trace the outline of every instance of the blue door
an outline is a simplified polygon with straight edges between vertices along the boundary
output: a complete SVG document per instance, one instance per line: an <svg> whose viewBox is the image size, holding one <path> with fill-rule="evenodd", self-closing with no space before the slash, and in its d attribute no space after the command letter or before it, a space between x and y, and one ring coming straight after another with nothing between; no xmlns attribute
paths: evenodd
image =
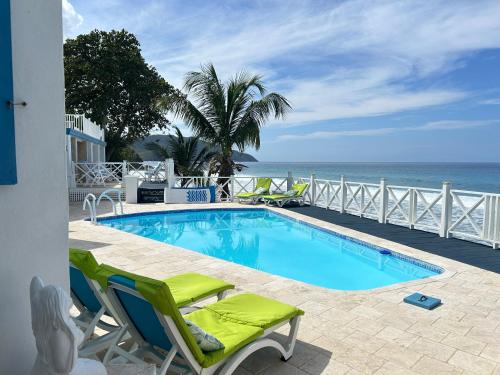
<svg viewBox="0 0 500 375"><path fill-rule="evenodd" d="M10 10L10 0L0 0L0 185L11 185L17 183L16 163L15 142L14 117L13 88L12 63L11 27Z"/></svg>

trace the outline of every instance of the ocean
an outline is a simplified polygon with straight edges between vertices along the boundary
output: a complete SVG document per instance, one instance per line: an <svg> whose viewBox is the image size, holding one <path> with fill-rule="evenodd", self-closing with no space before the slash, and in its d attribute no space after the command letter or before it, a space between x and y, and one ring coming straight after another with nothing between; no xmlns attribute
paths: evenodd
<svg viewBox="0 0 500 375"><path fill-rule="evenodd" d="M242 164L248 166L238 175L280 177L285 177L290 170L294 177L308 177L313 173L320 179L340 180L340 175L344 175L347 181L378 183L381 177L385 177L388 184L393 185L409 186L431 188L440 188L443 181L450 182L453 189L468 190L482 192L500 193L500 163L399 163L395 162L387 163L346 163L326 162L322 163L302 162L289 163L281 162L246 162Z"/></svg>

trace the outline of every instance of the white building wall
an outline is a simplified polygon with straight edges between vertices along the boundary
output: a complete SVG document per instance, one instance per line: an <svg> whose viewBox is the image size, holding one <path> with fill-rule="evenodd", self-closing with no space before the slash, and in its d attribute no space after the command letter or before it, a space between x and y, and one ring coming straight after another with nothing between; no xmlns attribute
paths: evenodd
<svg viewBox="0 0 500 375"><path fill-rule="evenodd" d="M48 282L68 287L68 236L67 232L68 210L65 157L64 106L64 92L61 0L11 0L14 88L14 101L27 101L27 107L16 107L15 114L16 144L18 185L0 187L0 374L27 374L32 365L36 351L31 329L29 298L29 283L32 275L39 275Z"/></svg>

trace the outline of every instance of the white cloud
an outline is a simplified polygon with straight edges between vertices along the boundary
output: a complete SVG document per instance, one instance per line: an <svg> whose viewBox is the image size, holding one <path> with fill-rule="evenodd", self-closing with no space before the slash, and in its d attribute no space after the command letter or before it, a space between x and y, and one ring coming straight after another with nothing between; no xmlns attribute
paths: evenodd
<svg viewBox="0 0 500 375"><path fill-rule="evenodd" d="M173 84L181 86L184 73L199 68L200 63L212 61L224 78L244 68L252 72L264 74L269 86L290 98L296 110L284 121L287 126L323 120L383 115L455 102L467 98L470 93L440 81L440 74L465 66L468 56L485 49L500 48L500 0L454 0L451 6L449 0L422 1L418 0L355 0L332 2L279 1L249 2L244 4L211 2L197 3L152 0L126 3L115 0L88 0L79 5L87 10L85 23L77 31L87 31L93 28L125 28L139 35L145 56Z"/></svg>
<svg viewBox="0 0 500 375"><path fill-rule="evenodd" d="M480 104L493 105L500 105L500 98L495 98L486 100L480 102Z"/></svg>
<svg viewBox="0 0 500 375"><path fill-rule="evenodd" d="M62 0L63 24L64 34L66 35L71 34L75 31L82 25L83 21L83 16L77 12L72 4L67 0Z"/></svg>
<svg viewBox="0 0 500 375"><path fill-rule="evenodd" d="M415 126L391 127L355 130L323 131L312 132L307 134L285 134L277 137L277 138L274 142L301 140L328 139L343 137L354 137L358 136L365 137L385 135L401 132L416 131L454 130L461 129L474 128L491 125L496 125L500 124L500 120L459 121L453 120L445 120L441 121L437 121Z"/></svg>

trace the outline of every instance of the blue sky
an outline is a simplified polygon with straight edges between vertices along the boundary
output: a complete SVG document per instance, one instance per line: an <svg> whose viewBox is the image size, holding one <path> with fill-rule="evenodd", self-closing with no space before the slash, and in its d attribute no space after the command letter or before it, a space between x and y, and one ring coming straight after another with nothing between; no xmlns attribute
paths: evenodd
<svg viewBox="0 0 500 375"><path fill-rule="evenodd" d="M71 37L96 28L106 30L124 28L137 36L141 43L144 57L171 83L181 88L184 73L199 68L201 63L213 62L221 75L227 77L241 70L262 74L270 90L280 92L292 101L294 111L283 121L269 123L262 131L262 145L258 152L250 150L261 161L500 161L500 1L466 0L401 1L377 0L323 1L261 1L63 0L65 36Z"/></svg>

